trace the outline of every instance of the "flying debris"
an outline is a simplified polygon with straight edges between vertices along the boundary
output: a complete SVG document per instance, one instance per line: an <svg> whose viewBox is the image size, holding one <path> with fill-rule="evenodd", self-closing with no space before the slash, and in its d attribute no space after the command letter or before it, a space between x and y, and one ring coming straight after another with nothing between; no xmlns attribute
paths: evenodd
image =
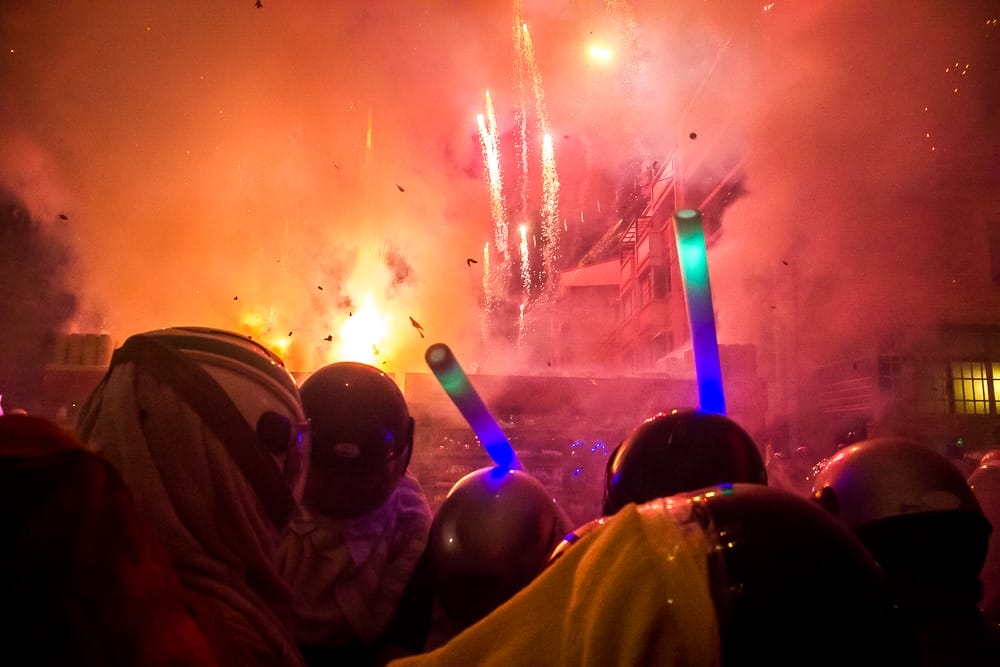
<svg viewBox="0 0 1000 667"><path fill-rule="evenodd" d="M289 337L291 337L293 333L292 331L289 331L287 335Z"/></svg>
<svg viewBox="0 0 1000 667"><path fill-rule="evenodd" d="M472 264L477 264L478 262L476 259L472 258L467 258L467 266L471 267Z"/></svg>
<svg viewBox="0 0 1000 667"><path fill-rule="evenodd" d="M238 296L234 296L233 299L234 301L238 300Z"/></svg>
<svg viewBox="0 0 1000 667"><path fill-rule="evenodd" d="M401 186L397 184L396 185L397 189L401 192L405 192L405 189Z"/></svg>
<svg viewBox="0 0 1000 667"><path fill-rule="evenodd" d="M789 262L786 260L782 260L782 264L786 266L789 266Z"/></svg>
<svg viewBox="0 0 1000 667"><path fill-rule="evenodd" d="M409 318L412 326L417 329L420 334L421 338L425 337L424 331L422 325L417 322L411 315Z"/></svg>
<svg viewBox="0 0 1000 667"><path fill-rule="evenodd" d="M696 132L692 132L689 134L689 138L692 140L693 140L697 139L697 134Z"/></svg>
<svg viewBox="0 0 1000 667"><path fill-rule="evenodd" d="M333 340L333 336L331 335L329 335L325 337L324 340L329 342Z"/></svg>
<svg viewBox="0 0 1000 667"><path fill-rule="evenodd" d="M258 8L258 9L263 7L262 2L261 0L256 0L255 7Z"/></svg>
<svg viewBox="0 0 1000 667"><path fill-rule="evenodd" d="M317 286L318 290L322 291L323 289L324 288L320 285Z"/></svg>
<svg viewBox="0 0 1000 667"><path fill-rule="evenodd" d="M68 220L68 216L67 216L64 214L61 213L57 216L62 220Z"/></svg>

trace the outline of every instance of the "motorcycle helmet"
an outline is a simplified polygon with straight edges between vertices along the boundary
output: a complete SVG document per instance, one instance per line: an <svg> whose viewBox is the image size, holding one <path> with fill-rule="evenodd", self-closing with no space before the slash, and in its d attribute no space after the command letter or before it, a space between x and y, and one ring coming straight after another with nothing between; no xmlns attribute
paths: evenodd
<svg viewBox="0 0 1000 667"><path fill-rule="evenodd" d="M355 362L337 362L322 367L306 378L300 389L304 410L310 421L312 436L312 459L304 497L304 506L317 513L331 518L344 519L361 516L378 508L387 500L406 470L412 453L414 424L402 392L392 378L373 366Z"/></svg>
<svg viewBox="0 0 1000 667"><path fill-rule="evenodd" d="M980 466L985 465L992 463L995 465L1000 463L1000 449L992 449L983 454L980 459L979 464Z"/></svg>
<svg viewBox="0 0 1000 667"><path fill-rule="evenodd" d="M833 455L814 479L812 491L814 500L855 532L885 570L897 600L906 608L924 607L928 598L944 596L952 600L966 599L974 605L982 595L979 575L984 563L991 527L963 473L945 456L909 439L894 437L881 437L856 443Z"/></svg>
<svg viewBox="0 0 1000 667"><path fill-rule="evenodd" d="M552 496L537 479L526 472L495 467L476 470L462 477L451 489L436 512L430 533L429 550L434 588L442 607L457 626L466 627L485 616L520 590L543 570L553 549L572 528L570 520Z"/></svg>
<svg viewBox="0 0 1000 667"><path fill-rule="evenodd" d="M606 469L602 515L612 515L629 502L643 503L654 499L721 483L767 483L766 468L756 444L743 428L727 416L693 409L685 409L659 413L644 421L621 442L609 458Z"/></svg>

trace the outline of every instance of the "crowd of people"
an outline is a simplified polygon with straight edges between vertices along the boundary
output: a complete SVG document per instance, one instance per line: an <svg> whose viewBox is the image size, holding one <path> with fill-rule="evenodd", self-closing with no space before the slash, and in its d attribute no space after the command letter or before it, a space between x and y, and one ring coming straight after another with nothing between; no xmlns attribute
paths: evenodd
<svg viewBox="0 0 1000 667"><path fill-rule="evenodd" d="M0 414L0 492L3 496L2 607L11 665L196 665L260 667L475 665L732 665L757 664L1000 665L1000 529L1000 450L989 453L968 479L946 456L905 438L870 438L844 447L816 468L808 493L795 493L769 480L766 453L732 418L695 409L664 409L629 432L608 458L601 515L577 526L531 471L484 467L460 478L434 512L409 466L417 424L393 378L368 365L341 361L322 367L298 384L277 355L241 334L212 328L176 327L131 335L118 349L71 431L33 414Z"/></svg>

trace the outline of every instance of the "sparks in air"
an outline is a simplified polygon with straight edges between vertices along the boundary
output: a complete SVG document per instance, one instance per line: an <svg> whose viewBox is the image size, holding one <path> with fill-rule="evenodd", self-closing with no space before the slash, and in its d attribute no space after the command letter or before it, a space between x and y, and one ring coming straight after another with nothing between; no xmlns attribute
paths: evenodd
<svg viewBox="0 0 1000 667"><path fill-rule="evenodd" d="M527 226L523 224L519 226L520 241L519 247L521 262L521 279L523 288L525 294L529 294L531 289L530 257L527 239Z"/></svg>

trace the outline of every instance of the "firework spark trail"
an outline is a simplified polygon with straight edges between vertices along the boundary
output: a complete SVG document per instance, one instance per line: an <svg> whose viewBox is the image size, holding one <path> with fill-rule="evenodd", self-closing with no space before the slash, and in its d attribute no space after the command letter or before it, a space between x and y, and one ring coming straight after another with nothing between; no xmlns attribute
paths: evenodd
<svg viewBox="0 0 1000 667"><path fill-rule="evenodd" d="M519 228L520 236L520 241L519 245L521 262L521 276L522 284L526 296L530 294L531 283L530 260L527 238L527 226L522 224Z"/></svg>
<svg viewBox="0 0 1000 667"><path fill-rule="evenodd" d="M542 246L543 264L546 276L546 286L551 288L557 266L559 233L558 224L558 201L559 181L557 175L553 140L550 132L541 77L536 61L532 40L526 24L522 24L519 39L515 40L518 59L522 62L524 70L530 78L532 91L534 96L536 121L543 137L542 158L542 201L541 206L542 228Z"/></svg>
<svg viewBox="0 0 1000 667"><path fill-rule="evenodd" d="M541 209L542 223L542 238L543 264L546 276L546 286L552 287L558 261L558 245L560 233L558 217L558 204L559 182L556 168L552 135L546 134L543 141L542 161L543 197Z"/></svg>
<svg viewBox="0 0 1000 667"><path fill-rule="evenodd" d="M529 105L525 58L522 57L524 46L524 34L520 0L515 0L512 31L515 54L514 63L514 76L518 94L519 106L515 115L518 129L518 137L520 149L520 164L521 168L520 179L517 184L520 194L521 205L520 209L522 214L526 214L528 207L529 154L528 147L528 109Z"/></svg>
<svg viewBox="0 0 1000 667"><path fill-rule="evenodd" d="M519 56L523 63L526 74L530 79L534 96L536 120L543 135L549 133L547 114L540 72L537 66L532 40L527 25L523 23L519 45Z"/></svg>
<svg viewBox="0 0 1000 667"><path fill-rule="evenodd" d="M484 244L483 255L483 292L485 299L485 306L483 309L481 317L481 333L484 341L488 340L489 327L490 323L490 315L494 307L494 297L492 287L493 282L489 248L489 240Z"/></svg>
<svg viewBox="0 0 1000 667"><path fill-rule="evenodd" d="M491 214L494 224L495 243L501 256L506 255L508 242L508 229L503 206L502 179L499 142L495 112L491 94L487 90L485 94L486 106L486 114L477 114L477 121L484 158L486 162L491 208Z"/></svg>
<svg viewBox="0 0 1000 667"><path fill-rule="evenodd" d="M492 268L490 258L489 241L484 243L483 254L483 288L486 299L486 303L488 308L492 305L493 295L491 288L492 280Z"/></svg>
<svg viewBox="0 0 1000 667"><path fill-rule="evenodd" d="M525 329L525 309L526 303L522 302L519 307L517 349L520 350L524 339Z"/></svg>
<svg viewBox="0 0 1000 667"><path fill-rule="evenodd" d="M494 305L502 299L506 283L506 275L510 272L509 235L509 228L504 208L499 141L495 111L491 96L486 90L486 114L478 114L477 119L484 158L486 162L489 185L491 212L494 228L494 240L499 256L499 265L496 271L491 272L488 290L488 305Z"/></svg>

